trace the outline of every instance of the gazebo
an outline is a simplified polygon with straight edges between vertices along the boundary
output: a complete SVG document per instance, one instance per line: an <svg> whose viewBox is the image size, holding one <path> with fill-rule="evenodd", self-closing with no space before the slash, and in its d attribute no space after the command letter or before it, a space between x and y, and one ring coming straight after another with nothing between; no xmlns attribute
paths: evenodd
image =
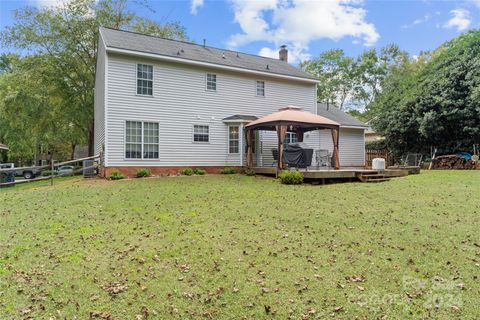
<svg viewBox="0 0 480 320"><path fill-rule="evenodd" d="M303 142L304 133L309 131L327 129L331 129L333 144L333 165L337 171L340 167L338 142L339 140L339 130L340 124L324 117L305 111L301 108L294 106L287 106L274 113L265 116L249 123L245 126L246 130L247 144L247 166L252 168L253 162L253 154L252 150L253 140L253 130L259 130L276 131L278 139L278 160L277 165L280 170L285 168L284 159L284 141L286 133L289 128L297 134L297 141Z"/></svg>

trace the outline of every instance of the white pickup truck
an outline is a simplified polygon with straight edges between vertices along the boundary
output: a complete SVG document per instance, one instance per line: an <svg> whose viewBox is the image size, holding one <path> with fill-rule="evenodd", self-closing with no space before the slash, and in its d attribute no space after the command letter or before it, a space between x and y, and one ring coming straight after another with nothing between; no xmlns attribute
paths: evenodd
<svg viewBox="0 0 480 320"><path fill-rule="evenodd" d="M15 176L19 177L23 177L26 179L32 179L41 174L41 171L37 169L34 167L28 168L30 167L24 167L14 171ZM14 169L15 167L13 163L2 163L4 164L0 164L0 169Z"/></svg>

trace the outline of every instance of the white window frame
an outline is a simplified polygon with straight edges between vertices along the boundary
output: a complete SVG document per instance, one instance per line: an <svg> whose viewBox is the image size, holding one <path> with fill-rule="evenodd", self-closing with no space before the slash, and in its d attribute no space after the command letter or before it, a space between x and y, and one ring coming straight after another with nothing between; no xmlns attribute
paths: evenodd
<svg viewBox="0 0 480 320"><path fill-rule="evenodd" d="M154 69L154 65L150 64L140 63L136 63L135 66L136 81L135 86L135 91L136 95L141 96L149 97L153 97L154 95L154 76L155 72ZM138 93L139 86L138 85L138 80L147 81L151 81L152 83L152 94L148 94ZM148 79L140 78L138 76L138 68L140 65L144 66L148 66L152 67L152 79Z"/></svg>
<svg viewBox="0 0 480 320"><path fill-rule="evenodd" d="M242 135L240 131L241 127L240 125L229 125L228 128L228 154L239 154L241 146L240 139ZM231 139L230 135L230 131L232 127L237 127L237 139ZM237 141L237 152L231 152L231 146L232 148L231 142L233 141Z"/></svg>
<svg viewBox="0 0 480 320"><path fill-rule="evenodd" d="M266 82L263 80L256 80L255 83L255 95L258 97L262 97L263 99L266 95ZM258 94L258 89L259 89L258 85L259 83L263 83L263 95Z"/></svg>
<svg viewBox="0 0 480 320"><path fill-rule="evenodd" d="M124 144L123 142L124 149L123 154L124 160L130 161L147 160L159 160L160 158L160 123L155 121L139 120L125 120L124 123ZM141 157L139 158L129 158L126 156L127 146L127 122L140 122L141 124ZM144 138L144 123L154 123L158 125L158 144L157 142L158 150L158 157L156 158L145 158L144 155L144 143L145 145ZM146 143L150 145L155 145L155 143Z"/></svg>
<svg viewBox="0 0 480 320"><path fill-rule="evenodd" d="M284 141L285 144L295 143L298 142L298 138L295 132L287 131L285 135ZM287 141L287 136L289 136L290 143L289 141L289 143L285 142L286 139ZM293 142L292 141L292 137L295 136L295 140L297 141Z"/></svg>
<svg viewBox="0 0 480 320"><path fill-rule="evenodd" d="M192 127L192 142L196 144L209 144L210 142L210 125L206 124L194 124ZM195 141L195 127L207 127L208 133L207 132L208 141Z"/></svg>
<svg viewBox="0 0 480 320"><path fill-rule="evenodd" d="M218 79L218 75L214 73L206 73L205 76L205 87L206 91L211 92L217 92ZM215 76L215 89L209 89L208 85L210 81L208 80L209 76L213 76L211 75Z"/></svg>

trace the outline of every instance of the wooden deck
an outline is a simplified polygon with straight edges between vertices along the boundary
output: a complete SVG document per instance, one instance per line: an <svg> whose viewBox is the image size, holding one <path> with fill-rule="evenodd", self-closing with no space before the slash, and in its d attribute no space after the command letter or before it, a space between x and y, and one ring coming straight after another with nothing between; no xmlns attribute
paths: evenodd
<svg viewBox="0 0 480 320"><path fill-rule="evenodd" d="M309 168L307 169L299 169L303 174L305 179L323 180L326 179L357 179L361 181L370 182L377 181L379 182L389 180L390 178L407 176L409 173L408 169L399 168L382 170L376 170L361 168L342 168L338 170L326 169ZM257 174L270 175L276 175L277 171L276 167L254 167L253 169Z"/></svg>

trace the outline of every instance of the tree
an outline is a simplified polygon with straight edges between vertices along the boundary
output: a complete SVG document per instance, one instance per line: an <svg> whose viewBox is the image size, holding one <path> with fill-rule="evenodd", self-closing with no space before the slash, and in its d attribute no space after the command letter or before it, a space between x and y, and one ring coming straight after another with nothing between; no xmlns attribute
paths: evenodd
<svg viewBox="0 0 480 320"><path fill-rule="evenodd" d="M93 154L93 94L98 35L98 30L100 26L137 31L182 40L186 39L185 29L178 22L171 22L163 24L139 17L127 8L127 0L70 0L57 7L39 9L28 6L14 12L15 23L11 26L5 28L0 34L0 41L4 44L20 50L25 50L30 54L41 57L41 62L50 65L35 77L41 77L41 81L55 87L55 91L63 102L61 106L63 112L55 115L59 117L64 116L69 119L68 123L75 129L71 134L78 134L78 142L88 141L89 153ZM66 123L60 119L60 123Z"/></svg>
<svg viewBox="0 0 480 320"><path fill-rule="evenodd" d="M355 59L345 55L344 51L339 49L329 50L321 54L318 59L302 62L301 67L305 70L318 78L320 82L318 86L317 95L319 101L332 103L337 105L341 110L345 107L362 110L366 109L382 89L382 83L395 67L408 60L408 55L404 52L396 45L392 44L384 47L378 52L374 49L366 51Z"/></svg>
<svg viewBox="0 0 480 320"><path fill-rule="evenodd" d="M470 150L473 144L480 141L480 102L479 98L480 84L480 31L473 30L445 44L430 54L425 54L416 59L405 62L398 68L385 80L383 90L375 99L371 106L370 110L375 116L374 125L377 130L385 136L390 147L398 154L403 154L407 152L419 152L428 153L431 147L437 147L439 152L443 153Z"/></svg>
<svg viewBox="0 0 480 320"><path fill-rule="evenodd" d="M320 55L318 59L303 62L301 65L302 69L317 77L320 81L317 91L317 97L318 101L334 104L338 106L341 110L343 108L346 101L352 95L355 81L355 74L356 70L354 60L351 58L346 56L343 50L339 49L335 49L324 52Z"/></svg>
<svg viewBox="0 0 480 320"><path fill-rule="evenodd" d="M404 52L395 44L391 44L384 47L378 52L374 49L366 51L358 57L356 63L357 71L356 73L357 77L353 95L354 105L362 110L367 108L375 98L382 90L383 83L393 70L408 59L408 54Z"/></svg>

